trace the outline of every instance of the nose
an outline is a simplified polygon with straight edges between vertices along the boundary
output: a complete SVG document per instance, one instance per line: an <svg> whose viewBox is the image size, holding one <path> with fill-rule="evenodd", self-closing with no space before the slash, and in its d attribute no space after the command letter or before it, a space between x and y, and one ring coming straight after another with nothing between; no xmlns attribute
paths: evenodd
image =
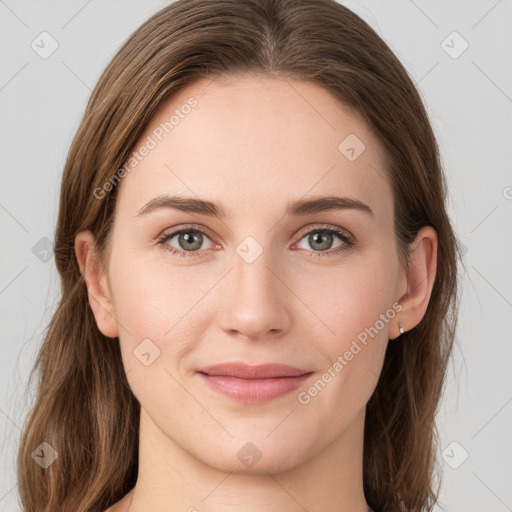
<svg viewBox="0 0 512 512"><path fill-rule="evenodd" d="M252 340L281 336L289 330L291 325L291 319L292 295L285 284L286 280L280 271L276 268L269 255L265 251L254 261L249 263L234 253L233 264L234 268L228 274L225 281L219 289L221 306L218 319L221 328L231 335L237 334L244 338Z"/></svg>

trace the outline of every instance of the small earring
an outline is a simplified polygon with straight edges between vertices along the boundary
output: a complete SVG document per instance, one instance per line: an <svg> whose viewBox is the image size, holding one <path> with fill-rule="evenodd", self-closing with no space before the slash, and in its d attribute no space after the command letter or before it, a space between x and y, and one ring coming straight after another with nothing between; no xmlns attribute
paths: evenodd
<svg viewBox="0 0 512 512"><path fill-rule="evenodd" d="M399 330L400 334L403 334L405 332L404 325L402 322L399 322Z"/></svg>

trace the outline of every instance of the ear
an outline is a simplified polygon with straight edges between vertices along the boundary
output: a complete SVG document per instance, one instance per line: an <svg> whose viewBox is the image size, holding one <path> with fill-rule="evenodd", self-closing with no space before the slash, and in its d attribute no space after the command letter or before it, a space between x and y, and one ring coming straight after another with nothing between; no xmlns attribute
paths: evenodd
<svg viewBox="0 0 512 512"><path fill-rule="evenodd" d="M114 338L118 336L119 332L112 303L107 277L100 263L94 250L95 246L95 241L94 236L90 230L86 230L77 234L75 238L75 252L81 272L84 277L88 291L88 295L89 303L95 317L98 328L107 337Z"/></svg>
<svg viewBox="0 0 512 512"><path fill-rule="evenodd" d="M402 305L402 309L396 317L396 321L389 333L394 335L388 338L393 339L400 335L398 322L402 322L405 331L409 331L420 323L426 312L435 280L437 265L437 253L438 241L437 234L434 228L430 226L426 226L420 229L411 247L411 251L409 257L409 267L405 277L407 289L398 302Z"/></svg>

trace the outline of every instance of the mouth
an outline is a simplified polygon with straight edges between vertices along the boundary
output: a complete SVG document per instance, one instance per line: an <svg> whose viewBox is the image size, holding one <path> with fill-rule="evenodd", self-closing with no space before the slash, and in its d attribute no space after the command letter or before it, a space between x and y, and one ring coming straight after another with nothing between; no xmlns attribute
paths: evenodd
<svg viewBox="0 0 512 512"><path fill-rule="evenodd" d="M199 369L197 373L210 388L232 399L250 403L266 402L287 394L301 386L314 372L281 364L272 364L252 366L241 363L226 363Z"/></svg>

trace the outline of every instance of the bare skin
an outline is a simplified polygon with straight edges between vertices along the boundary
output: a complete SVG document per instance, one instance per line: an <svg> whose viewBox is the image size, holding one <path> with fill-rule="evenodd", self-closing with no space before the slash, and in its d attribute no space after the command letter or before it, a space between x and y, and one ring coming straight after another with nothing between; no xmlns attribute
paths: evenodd
<svg viewBox="0 0 512 512"><path fill-rule="evenodd" d="M163 105L139 141L139 147L192 96L198 103L120 182L108 269L91 259L94 237L89 230L76 235L75 251L89 290L89 301L101 333L112 338L118 337L129 384L141 406L138 480L134 489L107 512L179 511L268 512L294 511L325 512L370 512L363 493L362 465L365 406L374 391L388 343L400 343L399 321L411 330L424 317L435 277L437 236L431 227L421 229L413 246L407 271L400 265L393 231L393 198L386 174L384 149L365 123L317 85L249 75L199 82L183 90ZM251 364L282 363L313 372L307 382L297 390L261 403L237 401L208 387L195 370L203 366L233 361ZM227 212L225 219L163 207L138 216L149 201L163 193L219 202ZM288 202L326 196L351 198L367 205L372 212L351 208L284 216ZM340 143L353 133L366 147L352 162L340 149ZM184 245L177 234L158 244L160 236L185 226L197 239L197 250ZM151 364L145 366L134 352L144 339L152 340L145 351L161 351ZM379 330L354 354L353 341L372 325ZM256 463L249 467L238 454L245 445L260 453ZM331 368L331 379L319 392L308 390ZM249 263L239 246L262 252ZM332 370L340 355L346 363L341 370ZM341 229L343 237L335 233L319 236L326 229Z"/></svg>

